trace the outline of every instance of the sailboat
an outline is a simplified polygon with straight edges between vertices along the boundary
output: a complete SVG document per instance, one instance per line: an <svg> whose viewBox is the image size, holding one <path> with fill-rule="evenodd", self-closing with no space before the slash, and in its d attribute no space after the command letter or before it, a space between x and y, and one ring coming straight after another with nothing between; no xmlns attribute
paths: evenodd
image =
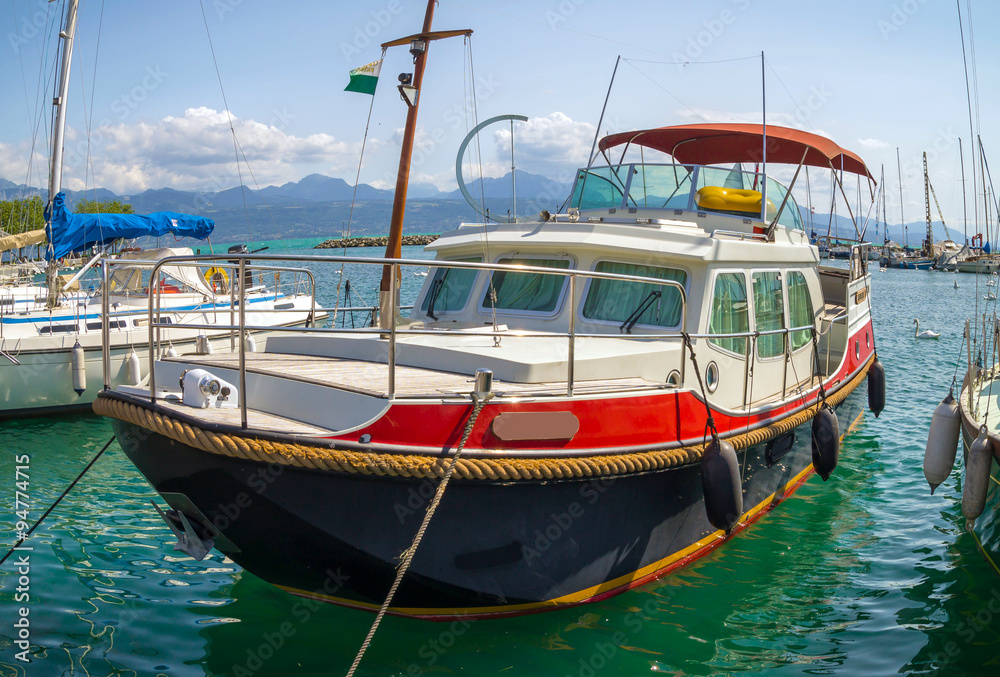
<svg viewBox="0 0 1000 677"><path fill-rule="evenodd" d="M966 529L996 572L1000 575L1000 414L1000 362L997 357L1000 326L995 310L996 295L990 286L998 272L991 268L999 262L995 257L985 256L980 259L958 263L958 269L985 274L987 310L980 315L978 299L975 314L964 326L966 369L956 401L954 379L947 395L933 413L925 451L923 471L932 493L952 474L960 438L962 451L961 507ZM977 178L981 179L985 195L989 176L981 141L976 134L971 134L974 143L979 140L980 172L978 178L973 161L973 223L979 222L979 210L976 186ZM984 246L982 234L977 234L972 241L988 254L988 241ZM959 15L964 57L964 27L959 6ZM963 207L966 203L964 189L964 161L963 157ZM970 133L973 131L970 100ZM969 84L968 68L965 83ZM984 214L988 223L988 208Z"/></svg>
<svg viewBox="0 0 1000 677"><path fill-rule="evenodd" d="M123 239L167 235L206 239L215 227L211 219L166 211L146 216L110 214L74 214L67 210L61 187L62 152L72 47L76 26L77 0L68 0L64 30L60 32L62 65L56 110L45 233L47 237L47 286L21 286L0 290L0 417L46 414L73 409L88 409L102 386L139 384L147 375L150 340L147 314L155 310L161 321L172 325L160 335L164 352L230 350L250 339L232 325L238 304L250 306L251 325L261 331L270 325L299 326L316 322L314 290L309 273L296 269L254 269L237 278L232 265L224 262L208 267L181 262L164 265L163 258L193 254L190 248L180 247L134 252L113 260L97 255L74 276L58 276L58 259ZM91 266L102 274L96 289L81 289L80 282ZM280 285L265 283L283 276ZM267 335L258 336L262 347Z"/></svg>
<svg viewBox="0 0 1000 677"><path fill-rule="evenodd" d="M155 360L148 385L102 390L93 409L111 420L123 450L169 506L163 513L182 550L200 558L214 547L254 574L296 595L363 609L426 619L493 617L536 612L600 600L656 579L721 545L794 492L814 471L827 479L836 467L841 437L862 414L867 376L869 404L877 415L884 403L884 372L875 354L868 263L858 245L845 268L821 267L816 246L810 244L792 190L803 166L826 168L836 183L841 170L873 180L861 158L824 137L774 125L720 123L640 129L603 138L597 146L607 165L587 161L561 209L524 222L463 224L429 245L437 256L407 317L398 306L398 281L414 278L405 269L428 264L399 258L398 243L381 259L360 261L384 271L383 306L376 328L281 332L258 354L171 357ZM419 88L429 41L432 0L422 32L388 44L410 44ZM399 241L406 192L397 189L390 243ZM796 168L788 187L766 173L775 162ZM417 104L410 102L406 129L412 141ZM627 149L643 148L645 161L624 161ZM403 153L399 177L404 189L410 159ZM735 169L733 164L762 162L758 172ZM209 393L231 392L226 403Z"/></svg>

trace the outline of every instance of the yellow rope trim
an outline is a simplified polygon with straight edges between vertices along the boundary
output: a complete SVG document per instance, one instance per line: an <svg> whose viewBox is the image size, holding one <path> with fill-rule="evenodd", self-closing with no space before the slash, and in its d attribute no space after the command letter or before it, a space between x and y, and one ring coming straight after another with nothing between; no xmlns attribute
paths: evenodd
<svg viewBox="0 0 1000 677"><path fill-rule="evenodd" d="M92 405L95 413L133 424L204 452L261 462L344 473L415 478L442 478L447 470L448 458L414 454L391 454L322 447L292 442L278 442L241 435L206 431L140 405L100 395ZM460 458L454 474L463 480L543 480L614 476L667 468L697 462L705 451L703 443L679 448L572 458L553 457L539 458ZM816 404L768 426L726 438L738 450L759 444L779 436L812 419L821 405ZM867 377L867 365L850 381L825 399L833 406L840 404Z"/></svg>

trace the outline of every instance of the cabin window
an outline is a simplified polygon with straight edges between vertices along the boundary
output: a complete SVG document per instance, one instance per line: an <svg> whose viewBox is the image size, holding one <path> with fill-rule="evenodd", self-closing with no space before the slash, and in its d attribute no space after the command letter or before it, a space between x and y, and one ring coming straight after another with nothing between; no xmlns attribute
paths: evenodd
<svg viewBox="0 0 1000 677"><path fill-rule="evenodd" d="M76 324L67 324L65 325L47 325L39 328L39 334L44 335L48 335L60 333L73 333L78 331L78 328Z"/></svg>
<svg viewBox="0 0 1000 677"><path fill-rule="evenodd" d="M460 311L466 304L479 271L473 269L437 267L433 269L433 273L427 292L424 296L420 309L425 313L453 312ZM482 262L481 257L455 259L460 262Z"/></svg>
<svg viewBox="0 0 1000 677"><path fill-rule="evenodd" d="M625 182L628 176L628 165L610 167L610 166L579 170L570 205L581 209L617 208L621 206Z"/></svg>
<svg viewBox="0 0 1000 677"><path fill-rule="evenodd" d="M681 293L676 287L636 281L592 279L582 311L584 317L593 320L664 327L675 327L680 324L683 305ZM680 270L626 263L602 261L595 268L596 272L646 277L674 281L686 286L686 273Z"/></svg>
<svg viewBox="0 0 1000 677"><path fill-rule="evenodd" d="M483 298L482 306L487 309L492 307L497 310L551 313L556 309L566 281L565 276L530 272L494 271ZM561 259L503 258L498 261L499 264L520 265L565 269L570 268L570 260Z"/></svg>
<svg viewBox="0 0 1000 677"><path fill-rule="evenodd" d="M753 289L756 330L762 332L784 329L784 305L780 272L758 272L753 274ZM785 337L784 333L761 335L757 340L757 353L760 358L770 358L782 355L785 350Z"/></svg>
<svg viewBox="0 0 1000 677"><path fill-rule="evenodd" d="M781 214L778 219L778 222L790 230L797 230L804 231L804 226L798 206L793 196L789 194L788 199ZM786 187L771 178L768 178L768 200L776 205L780 206L788 191ZM773 218L774 214L769 216Z"/></svg>
<svg viewBox="0 0 1000 677"><path fill-rule="evenodd" d="M629 187L628 206L644 208L688 209L693 167L675 164L671 165L657 165L637 164L631 166L632 178Z"/></svg>
<svg viewBox="0 0 1000 677"><path fill-rule="evenodd" d="M795 271L789 271L788 276L789 315L791 327L810 327L814 325L815 319L808 287L805 276L801 272ZM791 345L793 352L807 345L812 339L812 333L808 328L791 332Z"/></svg>
<svg viewBox="0 0 1000 677"><path fill-rule="evenodd" d="M749 332L749 319L745 276L740 273L720 273L716 277L709 323L709 334L732 334ZM746 337L721 337L709 339L711 343L725 350L746 355Z"/></svg>

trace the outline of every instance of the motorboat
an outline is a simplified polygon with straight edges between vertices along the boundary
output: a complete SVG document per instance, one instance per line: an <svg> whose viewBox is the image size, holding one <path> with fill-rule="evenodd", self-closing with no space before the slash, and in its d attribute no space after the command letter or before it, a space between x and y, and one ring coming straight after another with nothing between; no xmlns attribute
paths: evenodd
<svg viewBox="0 0 1000 677"><path fill-rule="evenodd" d="M876 416L885 402L884 370L876 357L866 245L854 246L844 267L821 266L817 247L809 242L793 192L803 167L823 167L851 210L839 177L845 172L874 181L862 158L822 136L773 125L711 123L634 130L601 138L561 207L532 219L462 224L427 246L436 256L425 278L428 261L401 259L400 245L410 158L403 150L385 257L292 257L288 263L370 266L381 272L377 321L372 327L275 331L263 351L174 356L151 350L148 381L103 390L93 404L96 413L110 418L121 448L167 504L161 514L178 539L175 548L200 559L214 548L257 576L294 595L379 612L368 639L384 613L428 619L477 618L533 613L601 600L652 581L722 545L790 495L815 472L826 480L837 466L841 438L863 414L865 392ZM427 43L470 31L430 32L431 0L422 32L382 46L409 45L416 72L399 78L407 112L403 149L412 147ZM409 313L400 308L401 282L423 282ZM240 268L276 261L276 257L237 255ZM211 256L165 258L158 266L183 261L212 266ZM767 172L777 163L790 166L787 186ZM149 316L150 340L170 326ZM241 294L237 325L249 328Z"/></svg>
<svg viewBox="0 0 1000 677"><path fill-rule="evenodd" d="M769 176L727 166L753 160L766 140L769 161L869 174L860 158L823 137L787 128L747 124L705 124L642 130L605 137L601 151L641 145L648 160L581 168L565 210L529 222L464 224L428 246L437 256L408 317L391 303L375 328L330 328L270 337L264 352L154 358L147 384L101 391L93 409L111 419L123 450L169 505L165 515L186 551L203 556L212 546L257 576L297 595L375 611L384 600L436 487L452 479L388 612L425 618L480 617L526 613L602 599L657 578L712 550L794 492L816 469L826 478L836 464L835 444L861 415L867 375L871 401L884 401L884 376L875 354L867 260L857 245L847 268L820 267L817 247L809 245L792 192ZM767 186L755 202L705 203L720 187ZM387 270L393 287L423 261L350 259ZM649 163L652 150L671 155L673 162ZM331 590L330 571L342 574Z"/></svg>

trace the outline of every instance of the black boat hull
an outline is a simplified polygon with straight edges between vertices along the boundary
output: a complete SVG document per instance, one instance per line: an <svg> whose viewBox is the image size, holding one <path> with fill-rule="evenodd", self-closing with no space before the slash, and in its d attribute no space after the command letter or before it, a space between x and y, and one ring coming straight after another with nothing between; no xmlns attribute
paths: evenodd
<svg viewBox="0 0 1000 677"><path fill-rule="evenodd" d="M656 471L596 479L517 481L452 480L396 595L389 613L435 619L496 616L535 612L602 599L655 579L703 554L729 538L708 523L698 463ZM209 527L216 548L259 577L295 594L360 608L378 609L391 585L401 553L410 546L437 485L433 480L317 471L205 453L124 421L112 420L123 450L170 506ZM811 473L811 421L782 436L739 452L745 511L737 531L796 489ZM837 408L841 431L846 431L861 415L865 389L858 387Z"/></svg>

